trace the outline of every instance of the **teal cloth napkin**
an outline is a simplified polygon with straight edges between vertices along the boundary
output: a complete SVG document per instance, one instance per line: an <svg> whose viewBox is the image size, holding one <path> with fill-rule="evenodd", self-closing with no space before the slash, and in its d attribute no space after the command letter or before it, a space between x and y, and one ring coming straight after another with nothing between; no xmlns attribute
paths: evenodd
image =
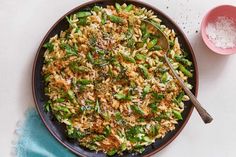
<svg viewBox="0 0 236 157"><path fill-rule="evenodd" d="M16 148L16 156L19 157L76 157L76 155L71 152L67 149L61 144L51 135L42 122L38 114L34 108L30 108L32 109L27 110L25 119L22 126L17 129L17 131L19 135L18 141L15 148Z"/></svg>

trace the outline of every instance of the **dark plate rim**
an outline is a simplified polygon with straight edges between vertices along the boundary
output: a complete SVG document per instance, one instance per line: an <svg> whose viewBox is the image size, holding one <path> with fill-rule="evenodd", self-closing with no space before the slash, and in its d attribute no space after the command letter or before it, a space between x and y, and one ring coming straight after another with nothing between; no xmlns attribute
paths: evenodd
<svg viewBox="0 0 236 157"><path fill-rule="evenodd" d="M31 81L32 87L32 91L35 105L38 113L41 119L46 127L53 136L64 146L71 151L77 155L83 156L82 154L66 144L60 139L57 136L49 127L45 120L43 115L39 109L39 105L37 101L35 90L36 90L35 85L35 70L37 62L38 57L41 49L45 41L49 35L52 30L57 26L59 22L65 18L68 15L75 11L88 5L94 4L96 3L110 1L108 0L92 0L90 1L82 4L72 9L56 21L53 25L47 32L40 44L38 50L37 50L33 65L32 74L32 83ZM186 36L176 23L167 15L158 9L151 5L147 3L137 0L123 0L125 1L121 1L121 2L128 3L133 3L131 2L137 3L142 6L146 6L159 13L166 17L166 19L175 25L176 28L180 33L187 44L187 46L190 50L191 55L194 66L195 84L195 95L196 97L198 93L199 83L198 69L195 55L189 41ZM176 131L175 135L170 138L165 144L146 155L144 155L145 157L153 155L158 152L160 151L172 142L180 133L183 129L187 123L193 111L194 106L192 105L191 104L191 108L184 122L177 132Z"/></svg>

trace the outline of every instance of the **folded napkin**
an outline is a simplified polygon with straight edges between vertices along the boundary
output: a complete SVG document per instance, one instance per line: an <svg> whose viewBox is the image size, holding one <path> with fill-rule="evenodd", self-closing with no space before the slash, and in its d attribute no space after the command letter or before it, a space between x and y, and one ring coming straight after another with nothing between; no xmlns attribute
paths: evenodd
<svg viewBox="0 0 236 157"><path fill-rule="evenodd" d="M71 152L67 149L61 144L51 135L42 122L38 114L34 108L30 108L32 109L27 110L25 119L22 125L17 129L17 133L19 136L18 140L15 147L15 152L17 157L76 157L76 155Z"/></svg>

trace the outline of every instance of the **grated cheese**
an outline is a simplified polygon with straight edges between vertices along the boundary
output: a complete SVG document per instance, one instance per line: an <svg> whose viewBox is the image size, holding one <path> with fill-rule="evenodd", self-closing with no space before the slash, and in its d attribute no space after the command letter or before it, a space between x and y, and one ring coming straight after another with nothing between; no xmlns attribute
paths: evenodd
<svg viewBox="0 0 236 157"><path fill-rule="evenodd" d="M214 23L209 23L206 28L206 33L211 42L217 47L222 48L231 48L236 47L236 26L235 22L231 19L227 17L223 16L219 16Z"/></svg>

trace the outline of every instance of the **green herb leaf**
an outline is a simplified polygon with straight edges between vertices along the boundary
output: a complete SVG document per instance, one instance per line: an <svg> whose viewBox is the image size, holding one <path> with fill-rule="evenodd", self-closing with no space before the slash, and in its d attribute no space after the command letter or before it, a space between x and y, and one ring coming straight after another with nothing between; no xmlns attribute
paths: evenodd
<svg viewBox="0 0 236 157"><path fill-rule="evenodd" d="M174 56L176 60L176 61L180 62L187 66L192 66L192 62L187 59L186 59L182 56L176 55Z"/></svg>
<svg viewBox="0 0 236 157"><path fill-rule="evenodd" d="M105 136L103 135L96 135L94 139L92 140L95 142L99 142L104 140L105 138Z"/></svg>
<svg viewBox="0 0 236 157"><path fill-rule="evenodd" d="M141 54L137 53L135 57L135 59L140 60L146 60L146 55Z"/></svg>
<svg viewBox="0 0 236 157"><path fill-rule="evenodd" d="M183 120L181 113L178 111L174 110L172 111L175 117L176 118L178 119L176 120Z"/></svg>
<svg viewBox="0 0 236 157"><path fill-rule="evenodd" d="M93 11L98 12L102 10L103 9L99 6L97 6L95 5L92 9Z"/></svg>
<svg viewBox="0 0 236 157"><path fill-rule="evenodd" d="M49 112L51 107L51 103L52 103L50 100L46 102L44 106L44 107L47 113L48 112Z"/></svg>
<svg viewBox="0 0 236 157"><path fill-rule="evenodd" d="M152 95L154 97L155 101L160 102L164 97L165 96L161 93L159 93L153 92Z"/></svg>
<svg viewBox="0 0 236 157"><path fill-rule="evenodd" d="M104 13L102 15L101 21L102 25L106 24L107 19L107 15L108 14Z"/></svg>
<svg viewBox="0 0 236 157"><path fill-rule="evenodd" d="M129 12L133 9L133 5L131 4L129 4L124 10L124 11Z"/></svg>
<svg viewBox="0 0 236 157"><path fill-rule="evenodd" d="M103 133L105 137L109 136L111 132L111 127L108 125L107 124L104 128Z"/></svg>
<svg viewBox="0 0 236 157"><path fill-rule="evenodd" d="M115 7L118 13L119 12L123 9L121 9L121 5L119 3L115 3Z"/></svg>
<svg viewBox="0 0 236 157"><path fill-rule="evenodd" d="M148 79L149 77L148 69L143 65L139 65L139 67L145 78Z"/></svg>
<svg viewBox="0 0 236 157"><path fill-rule="evenodd" d="M65 49L66 53L66 55L70 56L75 55L76 57L78 50L78 48L75 44L75 47L72 47L68 44L64 44L60 46L63 46L61 47Z"/></svg>
<svg viewBox="0 0 236 157"><path fill-rule="evenodd" d="M94 59L91 53L89 51L87 54L87 60L91 63L95 62L94 61Z"/></svg>
<svg viewBox="0 0 236 157"><path fill-rule="evenodd" d="M50 42L46 43L42 46L45 48L50 52L52 52L54 49L54 45Z"/></svg>
<svg viewBox="0 0 236 157"><path fill-rule="evenodd" d="M55 100L57 101L55 102L61 103L65 101L65 99L63 98L59 98Z"/></svg>
<svg viewBox="0 0 236 157"><path fill-rule="evenodd" d="M135 105L130 105L130 107L135 113L143 115L145 113L143 111L139 106Z"/></svg>
<svg viewBox="0 0 236 157"><path fill-rule="evenodd" d="M148 83L148 85L144 87L142 95L144 99L145 97L151 90L151 87Z"/></svg>
<svg viewBox="0 0 236 157"><path fill-rule="evenodd" d="M123 58L127 61L131 63L136 63L135 59L132 57L125 55L123 55Z"/></svg>
<svg viewBox="0 0 236 157"><path fill-rule="evenodd" d="M118 23L123 23L123 19L121 17L113 15L110 15L108 16L111 22Z"/></svg>
<svg viewBox="0 0 236 157"><path fill-rule="evenodd" d="M155 113L157 112L158 108L157 109L157 104L156 103L152 103L148 105L151 109L152 112Z"/></svg>
<svg viewBox="0 0 236 157"><path fill-rule="evenodd" d="M115 98L119 100L131 100L131 96L123 94L124 93L118 93L114 95Z"/></svg>
<svg viewBox="0 0 236 157"><path fill-rule="evenodd" d="M85 79L81 79L76 81L78 82L78 83L82 85L87 85L91 83L93 81Z"/></svg>
<svg viewBox="0 0 236 157"><path fill-rule="evenodd" d="M79 12L75 15L79 18L90 16L93 15L89 12L85 11L80 11L82 12Z"/></svg>

